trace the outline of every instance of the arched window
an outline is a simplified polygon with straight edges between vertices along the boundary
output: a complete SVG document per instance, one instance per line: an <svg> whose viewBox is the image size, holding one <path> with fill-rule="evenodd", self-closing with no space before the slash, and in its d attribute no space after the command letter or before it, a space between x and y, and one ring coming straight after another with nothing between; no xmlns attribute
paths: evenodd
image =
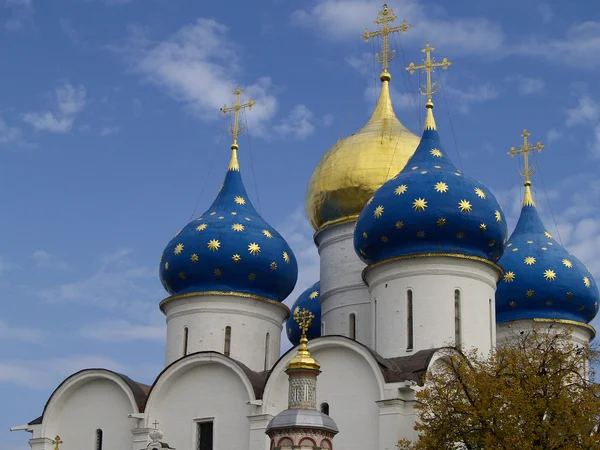
<svg viewBox="0 0 600 450"><path fill-rule="evenodd" d="M321 336L325 336L325 322L323 321L321 321Z"/></svg>
<svg viewBox="0 0 600 450"><path fill-rule="evenodd" d="M102 450L103 448L103 432L101 429L97 429L96 432L96 443L95 450Z"/></svg>
<svg viewBox="0 0 600 450"><path fill-rule="evenodd" d="M349 336L350 338L355 340L356 338L356 331L357 327L356 322L356 315L352 312L349 316Z"/></svg>
<svg viewBox="0 0 600 450"><path fill-rule="evenodd" d="M414 341L413 318L413 292L410 288L406 293L406 323L407 343L406 348L408 352L413 350Z"/></svg>
<svg viewBox="0 0 600 450"><path fill-rule="evenodd" d="M264 367L264 371L268 370L269 366L269 361L270 341L270 333L268 332L266 333L265 346L265 350Z"/></svg>
<svg viewBox="0 0 600 450"><path fill-rule="evenodd" d="M460 290L456 289L454 292L454 300L455 322L455 346L458 348L462 346L461 333L461 303Z"/></svg>
<svg viewBox="0 0 600 450"><path fill-rule="evenodd" d="M224 347L224 355L226 356L230 356L231 348L231 326L226 326L225 330Z"/></svg>
<svg viewBox="0 0 600 450"><path fill-rule="evenodd" d="M183 354L185 357L188 353L188 343L189 331L188 327L184 327L183 346Z"/></svg>
<svg viewBox="0 0 600 450"><path fill-rule="evenodd" d="M320 411L324 414L329 415L329 409L330 411L329 405L327 402L323 402L320 406Z"/></svg>

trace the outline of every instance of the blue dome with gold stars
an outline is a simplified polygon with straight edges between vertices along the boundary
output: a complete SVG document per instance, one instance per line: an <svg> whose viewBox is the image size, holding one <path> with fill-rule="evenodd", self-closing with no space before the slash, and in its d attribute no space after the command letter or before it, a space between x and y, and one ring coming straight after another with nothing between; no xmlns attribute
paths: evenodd
<svg viewBox="0 0 600 450"><path fill-rule="evenodd" d="M496 262L502 255L507 233L507 228L503 212L495 197L484 185L460 172L449 159L440 141L432 110L434 104L428 101L425 128L419 145L404 169L396 176L384 184L371 198L360 214L354 234L354 247L360 258L368 265L392 258L410 255L432 253L443 255L460 255L482 258Z"/></svg>
<svg viewBox="0 0 600 450"><path fill-rule="evenodd" d="M497 323L520 319L545 319L566 320L587 323L594 318L598 310L598 287L589 270L554 239L544 226L538 214L528 185L526 185L525 198L518 223L507 244L504 255L499 262L505 272L503 279L498 282L496 296L496 315Z"/></svg>
<svg viewBox="0 0 600 450"><path fill-rule="evenodd" d="M298 324L294 318L294 312L296 308L305 309L312 313L314 317L308 330L307 331L307 338L310 340L321 336L321 315L320 294L320 282L317 282L302 293L294 303L291 309L292 313L286 323L286 331L288 339L294 346L298 345L300 343L301 331Z"/></svg>
<svg viewBox="0 0 600 450"><path fill-rule="evenodd" d="M290 247L280 234L259 215L250 202L243 184L237 157L237 145L233 144L232 154L225 180L217 197L209 209L202 215L185 226L167 245L161 258L160 269L160 279L167 292L172 295L191 293L239 294L283 301L293 290L297 280L298 270L296 259Z"/></svg>

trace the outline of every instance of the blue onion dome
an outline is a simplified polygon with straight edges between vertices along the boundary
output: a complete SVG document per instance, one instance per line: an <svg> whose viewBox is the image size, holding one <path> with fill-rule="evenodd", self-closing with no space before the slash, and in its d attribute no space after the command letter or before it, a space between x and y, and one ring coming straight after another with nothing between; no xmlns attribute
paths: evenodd
<svg viewBox="0 0 600 450"><path fill-rule="evenodd" d="M320 282L317 282L302 293L294 303L291 309L292 313L286 323L286 329L288 340L295 346L300 343L301 331L298 324L294 318L294 312L298 308L307 310L314 315L314 317L307 332L307 338L310 340L321 336L321 316L320 293Z"/></svg>
<svg viewBox="0 0 600 450"><path fill-rule="evenodd" d="M357 222L354 237L355 250L361 259L368 264L410 255L431 254L460 257L474 257L496 262L502 255L507 235L507 228L503 211L491 191L478 181L461 173L448 157L441 143L433 115L433 104L430 99L426 105L427 113L423 135L416 151L403 170L377 190L362 211Z"/></svg>
<svg viewBox="0 0 600 450"><path fill-rule="evenodd" d="M231 293L282 301L293 291L297 280L298 270L296 259L290 247L280 234L261 217L251 204L243 184L237 157L237 143L232 145L232 155L223 185L212 205L205 213L185 226L169 243L162 254L160 266L160 280L169 294L204 293L230 295Z"/></svg>
<svg viewBox="0 0 600 450"><path fill-rule="evenodd" d="M588 323L597 315L599 293L597 285L589 270L554 239L544 226L538 214L529 185L526 181L524 200L519 220L506 246L504 255L499 262L505 272L503 278L498 282L496 296L496 310L497 324L518 319L544 319L567 320Z"/></svg>

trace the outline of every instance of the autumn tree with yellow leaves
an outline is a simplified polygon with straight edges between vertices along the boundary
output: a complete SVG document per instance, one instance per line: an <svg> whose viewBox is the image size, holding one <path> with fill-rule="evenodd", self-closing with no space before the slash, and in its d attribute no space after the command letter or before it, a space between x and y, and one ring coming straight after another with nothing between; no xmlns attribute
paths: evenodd
<svg viewBox="0 0 600 450"><path fill-rule="evenodd" d="M443 350L443 357L427 375L422 389L417 394L417 407L418 419L415 428L420 437L417 442L401 441L397 446L402 450L478 450L483 449L522 450L573 450L600 449L600 386L594 382L595 375L594 368L598 361L598 351L594 347L573 344L569 331L556 331L551 328L519 332L510 341L484 357L475 350L465 352L454 349Z"/></svg>

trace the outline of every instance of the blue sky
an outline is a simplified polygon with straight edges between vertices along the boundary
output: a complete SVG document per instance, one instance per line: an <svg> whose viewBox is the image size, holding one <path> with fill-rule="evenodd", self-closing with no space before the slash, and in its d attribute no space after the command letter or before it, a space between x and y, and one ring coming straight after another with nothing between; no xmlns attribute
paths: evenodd
<svg viewBox="0 0 600 450"><path fill-rule="evenodd" d="M25 450L28 434L8 432L8 427L36 418L52 390L66 375L85 367L102 366L124 372L149 384L164 364L164 321L157 304L165 295L158 280L158 257L174 233L210 205L223 179L229 153L228 122L218 112L238 83L259 103L247 116L249 133L241 137L240 160L247 190L267 221L285 235L298 257L301 273L296 293L314 283L318 275L318 260L303 209L305 188L315 164L337 138L354 132L365 122L374 103L379 83L373 43L364 44L358 37L382 9L379 1L351 0L193 2L178 0L0 0L0 204L5 212L0 257L0 293L4 305L0 317L0 397L7 406L0 411L0 441L7 450ZM424 117L417 76L409 76L402 68L421 57L420 49L430 39L439 58L446 56L454 63L441 79L443 88L436 100L436 117L445 147L458 166L490 187L506 210L512 230L518 213L521 181L517 162L505 155L511 145L520 145L523 126L548 146L537 156L536 197L548 229L557 229L562 243L596 273L600 273L600 183L596 175L600 154L600 89L597 82L600 52L600 8L587 2L454 1L450 10L446 2L389 1L399 18L414 24L407 34L391 41L398 54L390 66L396 115L417 134Z"/></svg>

